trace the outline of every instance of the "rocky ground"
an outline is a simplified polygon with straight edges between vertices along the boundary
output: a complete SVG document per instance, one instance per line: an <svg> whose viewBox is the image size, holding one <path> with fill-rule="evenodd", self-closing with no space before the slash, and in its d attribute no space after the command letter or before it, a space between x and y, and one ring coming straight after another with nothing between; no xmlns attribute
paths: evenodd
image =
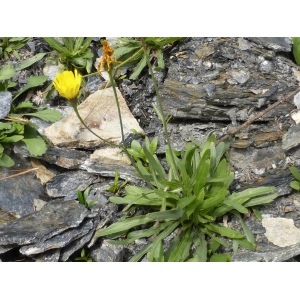
<svg viewBox="0 0 300 300"><path fill-rule="evenodd" d="M11 170L26 170L38 167L38 171L30 172L0 181L0 260L5 261L67 261L79 256L83 246L93 261L127 261L139 249L148 242L145 238L127 246L115 246L94 237L95 231L112 223L122 217L121 208L107 200L111 194L105 189L113 183L114 171L118 169L121 178L139 184L132 167L123 155L114 149L108 148L81 126L72 110L62 98L54 94L53 99L39 105L47 105L62 112L63 119L51 125L36 118L32 118L52 144L42 157L32 157L22 143L6 150L16 163L12 168L0 167L1 179L11 175ZM176 149L180 149L193 138L200 143L212 132L219 138L223 137L229 129L235 128L284 96L298 88L300 77L300 70L293 60L291 39L287 38L187 38L181 43L169 49L165 54L166 69L155 74L162 96L165 113L171 117L168 127L172 145ZM298 193L291 189L289 183L293 178L288 168L293 165L297 167L300 163L298 111L300 95L296 96L265 115L236 135L230 151L231 164L236 176L231 191L240 191L246 188L267 185L275 186L279 196L271 205L260 207L264 222L259 222L252 214L244 220L256 236L257 248L254 252L239 249L238 253L232 256L232 261L297 261L300 254L300 202ZM129 134L132 128L150 137L159 137L158 154L163 158L165 142L161 125L152 108L152 103L156 103L154 87L147 70L143 71L137 80L129 80L132 69L123 68L120 73L127 76L118 82L124 124L128 142L137 135ZM98 134L116 143L120 142L120 132L111 88L104 89L106 79L98 74L88 77L80 113L90 127ZM57 64L48 62L47 56L26 70L18 71L12 80L18 83L10 92L15 93L26 84L30 75L48 75L48 85L57 71ZM22 60L39 53L51 50L42 38L33 38L19 51ZM92 190L89 199L99 202L89 210L77 202L76 189L83 191L90 186ZM12 56L9 60L0 60L0 66L7 64L18 65L19 61ZM230 215L227 226L238 229L238 220ZM102 55L96 39L91 46L96 55ZM36 93L24 95L29 101L36 101Z"/></svg>

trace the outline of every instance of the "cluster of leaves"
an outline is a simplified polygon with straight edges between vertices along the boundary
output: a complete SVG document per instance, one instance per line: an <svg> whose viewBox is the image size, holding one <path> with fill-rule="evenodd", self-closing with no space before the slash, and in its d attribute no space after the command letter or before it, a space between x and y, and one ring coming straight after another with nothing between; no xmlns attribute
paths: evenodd
<svg viewBox="0 0 300 300"><path fill-rule="evenodd" d="M168 175L157 157L150 148L151 142L142 148L145 159L141 160L136 154L137 161L136 165L140 172L150 183L152 187L141 187L129 185L125 187L125 197L110 197L110 201L117 204L125 205L124 212L137 206L146 206L150 209L148 214L124 218L118 222L98 231L97 236L108 236L112 244L128 244L133 242L137 239L152 237L152 241L129 261L138 261L146 254L149 261L226 261L230 261L230 256L217 253L218 248L222 245L229 248L226 238L231 239L234 252L236 252L239 246L253 250L255 249L255 237L243 220L241 214L247 213L250 207L257 217L261 219L260 213L255 206L268 203L277 197L274 187L266 187L250 188L238 193L230 194L228 189L234 178L234 174L230 170L229 163L224 157L230 144L220 143L215 146L216 138L212 135L204 144L188 143L184 151L175 151L166 146L166 160L169 168ZM217 224L219 218L230 212L239 217L244 234L231 228L222 226ZM170 235L172 241L168 247L164 239ZM145 161L149 162L148 167L144 166ZM135 151L141 153L139 146ZM118 239L125 236L127 239Z"/></svg>
<svg viewBox="0 0 300 300"><path fill-rule="evenodd" d="M16 58L20 60L20 57L17 51L19 49L23 47L27 42L30 38L24 37L15 37L11 38L7 37L3 37L2 40L2 42L0 46L0 57L2 57L2 55L5 59L9 59L9 55L10 53L14 55Z"/></svg>
<svg viewBox="0 0 300 300"><path fill-rule="evenodd" d="M80 203L86 207L87 208L89 208L93 206L93 205L99 203L96 201L92 201L88 202L87 200L92 188L93 187L88 187L83 193L79 190L76 190L77 195L79 203Z"/></svg>
<svg viewBox="0 0 300 300"><path fill-rule="evenodd" d="M36 117L48 122L55 122L61 118L61 113L57 111L46 108L37 107L32 103L28 101L24 101L15 106L13 102L22 94L30 89L44 85L49 76L30 76L25 86L13 96L12 103L9 111L7 111L7 115L2 116L3 119L0 123L0 166L10 167L14 165L14 161L4 152L5 148L10 147L12 143L15 143L20 141L25 143L29 152L35 156L39 156L45 153L47 149L45 141L41 137L37 130L37 126L23 117ZM16 86L16 82L10 81L16 72L27 68L43 58L47 53L40 53L24 61L15 67L11 65L6 65L0 69L0 91L6 91L10 88Z"/></svg>
<svg viewBox="0 0 300 300"><path fill-rule="evenodd" d="M10 88L14 87L18 83L14 82L10 81L10 80L16 73L16 72L27 68L43 58L47 53L40 53L30 58L23 61L22 63L15 67L11 65L6 65L2 68L0 70L0 91L6 91ZM27 83L23 89L15 95L13 100L15 99L23 93L28 90L34 87L36 87L44 84L44 83L48 78L48 76L30 76Z"/></svg>
<svg viewBox="0 0 300 300"><path fill-rule="evenodd" d="M132 66L136 65L135 71L131 74L130 79L135 80L147 64L146 57L151 51L157 58L157 65L155 69L157 71L164 69L165 65L163 55L163 47L170 45L176 42L182 41L185 38L177 37L149 37L144 39L148 49L146 55L143 49L143 45L141 41L136 39L120 38L120 43L113 45L115 49L114 54L116 57L117 62L122 64L122 66Z"/></svg>
<svg viewBox="0 0 300 300"><path fill-rule="evenodd" d="M62 37L64 38L44 37L45 41L58 53L60 62L69 70L73 68L82 69L86 69L87 73L90 73L92 68L92 63L93 53L89 47L93 38L75 37Z"/></svg>
<svg viewBox="0 0 300 300"><path fill-rule="evenodd" d="M46 109L34 106L30 101L25 101L16 106L12 105L12 111L0 124L0 166L10 167L14 165L14 161L5 153L4 154L4 149L10 147L11 143L15 143L20 141L25 143L28 150L31 154L35 156L39 156L45 153L47 149L46 144L37 130L37 126L23 117L26 116L33 116L41 119L48 122L55 122L61 118L61 113L57 111L46 108Z"/></svg>

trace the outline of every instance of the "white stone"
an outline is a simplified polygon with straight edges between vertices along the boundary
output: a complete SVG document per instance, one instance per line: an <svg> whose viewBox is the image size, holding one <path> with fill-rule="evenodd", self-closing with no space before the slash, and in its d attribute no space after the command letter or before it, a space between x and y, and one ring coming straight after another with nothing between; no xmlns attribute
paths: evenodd
<svg viewBox="0 0 300 300"><path fill-rule="evenodd" d="M292 219L280 218L267 218L262 220L262 224L266 231L265 235L270 242L280 247L285 247L294 245L298 243L300 243L300 231L296 226L295 228L294 222Z"/></svg>
<svg viewBox="0 0 300 300"><path fill-rule="evenodd" d="M107 89L97 91L88 97L83 103L78 106L78 110L81 117L89 128L99 136L113 143L117 143L121 138L121 134L120 125L116 102L112 88L105 88ZM80 147L89 148L101 145L102 146L107 144L98 138L84 127L84 126L79 120L74 111L72 111L68 116L46 128L44 131L46 136L54 145L58 146L73 147L73 148ZM126 104L126 103L118 89L117 88L117 93L122 117L124 134L129 133L132 128L141 134L143 132L138 123L131 113Z"/></svg>
<svg viewBox="0 0 300 300"><path fill-rule="evenodd" d="M109 148L105 148L98 150L94 151L94 153L90 155L90 159L94 162L98 164L102 164L123 165L131 165L131 161L130 160L124 152L122 152L120 148L116 148L108 147Z"/></svg>

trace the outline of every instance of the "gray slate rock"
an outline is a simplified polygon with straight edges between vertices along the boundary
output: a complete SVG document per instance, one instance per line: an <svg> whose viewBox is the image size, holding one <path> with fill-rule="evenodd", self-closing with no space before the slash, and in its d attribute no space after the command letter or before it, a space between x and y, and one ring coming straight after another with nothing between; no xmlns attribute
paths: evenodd
<svg viewBox="0 0 300 300"><path fill-rule="evenodd" d="M289 150L299 145L300 143L300 124L296 124L290 128L289 129L287 133L285 133L282 139L282 148L285 150Z"/></svg>
<svg viewBox="0 0 300 300"><path fill-rule="evenodd" d="M38 178L37 179L34 172L30 172L11 178L0 181L0 207L11 213L21 216L25 216L29 214L34 212L34 199L40 199L46 201L50 200L48 196L45 192L45 189ZM9 155L15 162L14 170L22 169L23 172L25 168L26 169L33 169L29 159L16 155L9 153ZM13 174L19 174L16 172L11 172L9 168L0 167L1 174L1 178L4 178Z"/></svg>
<svg viewBox="0 0 300 300"><path fill-rule="evenodd" d="M122 262L123 260L123 256L124 246L119 245L115 245L109 244L106 240L100 241L102 240L98 240L95 245L91 247L90 256L93 262Z"/></svg>
<svg viewBox="0 0 300 300"><path fill-rule="evenodd" d="M78 250L83 248L91 239L95 231L96 230L92 229L86 234L80 238L77 239L73 241L69 244L63 248L61 250L59 261L67 261L72 254Z"/></svg>
<svg viewBox="0 0 300 300"><path fill-rule="evenodd" d="M290 38L284 37L249 37L247 39L263 46L269 49L276 51L290 52L292 48L292 41Z"/></svg>
<svg viewBox="0 0 300 300"><path fill-rule="evenodd" d="M70 171L58 175L52 178L46 185L46 190L49 196L54 198L68 196L66 195L71 195L76 194L76 190L78 189L82 191L86 189L90 184L97 182L97 176L90 174L85 171Z"/></svg>
<svg viewBox="0 0 300 300"><path fill-rule="evenodd" d="M181 44L177 53L170 58L168 73L164 82L159 84L165 113L176 118L197 119L204 121L223 121L232 119L227 110L235 108L236 121L246 121L256 113L298 87L298 81L292 69L293 63L280 55L276 55L276 51L290 51L291 45L284 39L277 40L272 38L254 42L250 39L246 42L251 46L248 50L241 50L239 38L215 38L211 39L201 38L193 38L189 41ZM289 102L262 117L261 120L270 120L275 116L279 117L287 114L295 107ZM214 84L214 90L208 89L208 84Z"/></svg>
<svg viewBox="0 0 300 300"><path fill-rule="evenodd" d="M85 160L88 159L89 155L83 151L66 148L61 148L49 147L46 152L46 153L41 156L37 157L38 159L43 160L49 163L57 165L64 168L72 170L75 169L79 169L80 165L84 164ZM30 154L26 147L22 145L18 145L14 147L14 152L20 154L25 157L36 157Z"/></svg>
<svg viewBox="0 0 300 300"><path fill-rule="evenodd" d="M28 256L41 253L51 249L60 248L61 248L67 245L74 240L83 236L89 232L93 227L93 223L91 219L87 219L82 222L79 226L75 228L71 228L65 231L58 235L52 237L52 238L48 239L45 241L31 245L21 247L19 251L20 251L21 254Z"/></svg>
<svg viewBox="0 0 300 300"><path fill-rule="evenodd" d="M0 109L0 120L4 118L9 114L11 105L12 98L12 94L9 92L0 92L0 104L1 102Z"/></svg>
<svg viewBox="0 0 300 300"><path fill-rule="evenodd" d="M10 247L14 247L36 243L43 242L53 237L70 228L73 228L79 226L88 213L87 209L77 201L72 201L64 202L60 200L52 200L39 211L16 220L10 223L3 228L0 229L0 253L6 252L1 248Z"/></svg>

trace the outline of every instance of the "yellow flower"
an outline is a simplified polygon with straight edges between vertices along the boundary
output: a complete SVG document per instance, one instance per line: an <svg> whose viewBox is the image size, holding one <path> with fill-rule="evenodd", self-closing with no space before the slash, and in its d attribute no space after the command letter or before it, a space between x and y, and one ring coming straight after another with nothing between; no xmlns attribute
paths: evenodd
<svg viewBox="0 0 300 300"><path fill-rule="evenodd" d="M69 100L71 100L75 99L79 91L81 85L82 77L77 71L75 68L75 72L69 71L63 71L62 73L58 73L53 81L54 86L55 88L61 96Z"/></svg>

